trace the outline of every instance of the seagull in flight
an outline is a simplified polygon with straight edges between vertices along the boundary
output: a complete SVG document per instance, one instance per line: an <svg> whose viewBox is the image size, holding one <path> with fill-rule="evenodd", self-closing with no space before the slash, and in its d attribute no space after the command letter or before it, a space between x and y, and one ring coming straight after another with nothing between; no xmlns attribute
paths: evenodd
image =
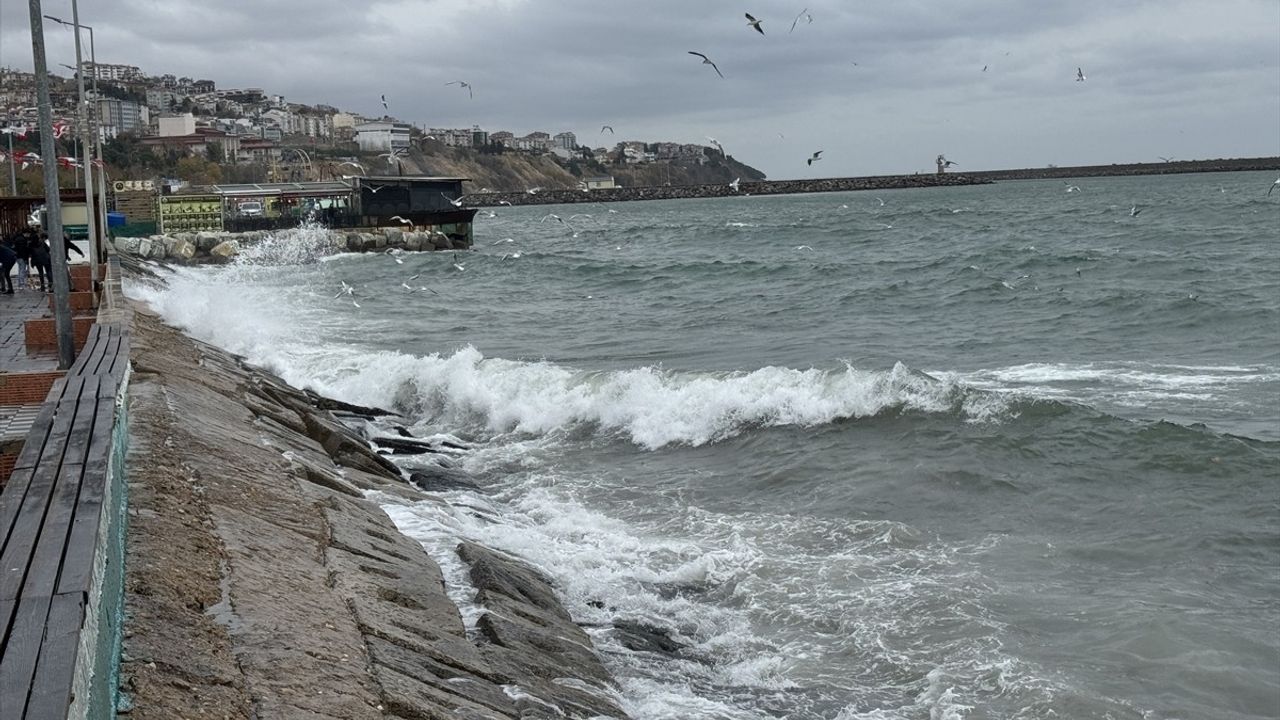
<svg viewBox="0 0 1280 720"><path fill-rule="evenodd" d="M384 108L384 109L388 109L388 102L384 93L381 96L381 103Z"/></svg>
<svg viewBox="0 0 1280 720"><path fill-rule="evenodd" d="M465 271L465 268L461 261L460 262L457 255L455 252L454 257L453 267L458 271Z"/></svg>
<svg viewBox="0 0 1280 720"><path fill-rule="evenodd" d="M365 172L365 169L363 165L357 162L349 161L345 161L341 163L340 162L339 167L349 165L358 168L361 172Z"/></svg>
<svg viewBox="0 0 1280 720"><path fill-rule="evenodd" d="M813 251L812 247L808 245L800 245L793 248L796 250L806 250Z"/></svg>
<svg viewBox="0 0 1280 720"><path fill-rule="evenodd" d="M614 129L609 125L603 125L600 131L600 134L603 134L605 130L609 130L610 134L614 134Z"/></svg>
<svg viewBox="0 0 1280 720"><path fill-rule="evenodd" d="M463 199L460 197L456 199L452 199L450 198L442 192L440 193L452 206L460 208L463 204Z"/></svg>
<svg viewBox="0 0 1280 720"><path fill-rule="evenodd" d="M753 28L762 35L765 34L761 26L761 21L756 19L749 13L745 13L748 25Z"/></svg>
<svg viewBox="0 0 1280 720"><path fill-rule="evenodd" d="M452 81L445 84L447 86L456 84L460 86L460 88L466 88L469 94L469 98L473 99L473 94L472 87L469 83L465 81L458 80L456 81Z"/></svg>
<svg viewBox="0 0 1280 720"><path fill-rule="evenodd" d="M701 53L693 51L688 51L689 54L702 58L702 63L705 64L711 65L712 67L722 79L724 78L723 74L719 70L717 65L705 55Z"/></svg>
<svg viewBox="0 0 1280 720"><path fill-rule="evenodd" d="M348 284L344 281L340 280L341 284L341 290L333 296L335 299L344 295L354 296L354 287Z"/></svg>
<svg viewBox="0 0 1280 720"><path fill-rule="evenodd" d="M1131 217L1136 217L1142 210L1138 208L1135 203L1132 207L1129 213Z"/></svg>
<svg viewBox="0 0 1280 720"><path fill-rule="evenodd" d="M740 178L735 178L735 180L728 184L728 187L734 191L735 193L739 191L740 183Z"/></svg>
<svg viewBox="0 0 1280 720"><path fill-rule="evenodd" d="M500 205L511 206L512 204L510 201L506 200L499 200L498 203Z"/></svg>
<svg viewBox="0 0 1280 720"><path fill-rule="evenodd" d="M1086 80L1086 77L1083 72L1082 68L1078 67L1077 69L1076 82L1082 82Z"/></svg>
<svg viewBox="0 0 1280 720"><path fill-rule="evenodd" d="M810 25L813 21L812 15L809 14L807 8L806 8L800 12L793 21L793 23L789 31L789 35L795 28L800 19L806 19Z"/></svg>
<svg viewBox="0 0 1280 720"><path fill-rule="evenodd" d="M1157 156L1161 161L1166 163L1170 163L1174 161L1174 158L1171 157Z"/></svg>
<svg viewBox="0 0 1280 720"><path fill-rule="evenodd" d="M811 166L815 162L821 160L820 156L824 151L820 150L813 153L811 157L807 158L807 165Z"/></svg>
<svg viewBox="0 0 1280 720"><path fill-rule="evenodd" d="M532 187L525 191L531 195L535 195L543 189L540 187Z"/></svg>
<svg viewBox="0 0 1280 720"><path fill-rule="evenodd" d="M988 65L984 65L983 69L982 67L982 72L986 72L987 71L989 66Z"/></svg>
<svg viewBox="0 0 1280 720"><path fill-rule="evenodd" d="M1064 180L1064 184L1066 184L1066 192L1070 193L1073 192L1080 191L1081 189L1079 186L1073 185L1065 181Z"/></svg>
<svg viewBox="0 0 1280 720"><path fill-rule="evenodd" d="M413 222L398 215L394 215L388 219L394 220L407 225L412 225Z"/></svg>
<svg viewBox="0 0 1280 720"><path fill-rule="evenodd" d="M1278 179L1268 188L1267 196L1269 197L1271 193L1277 187L1275 186L1280 186L1280 179Z"/></svg>
<svg viewBox="0 0 1280 720"><path fill-rule="evenodd" d="M388 153L382 153L377 155L376 157L386 157L388 164L394 166L396 163L397 158L403 157L404 152L401 150Z"/></svg>

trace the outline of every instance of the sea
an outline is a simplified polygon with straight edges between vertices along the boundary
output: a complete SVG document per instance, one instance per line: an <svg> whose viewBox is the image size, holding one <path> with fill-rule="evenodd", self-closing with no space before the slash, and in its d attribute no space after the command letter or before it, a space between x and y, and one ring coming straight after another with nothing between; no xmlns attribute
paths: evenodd
<svg viewBox="0 0 1280 720"><path fill-rule="evenodd" d="M888 720L1280 718L1280 193L1267 197L1274 173L1228 173L1004 182L980 186L493 209L479 213L471 252L349 254L337 249L342 239L313 224L277 234L222 267L160 269L168 284L131 282L125 290L189 334L232 351L298 385L353 403L393 408L413 434L466 446L445 460L470 474L484 490L445 492L446 505L372 496L440 565L470 627L480 611L454 547L465 538L508 552L545 572L618 681L616 699L633 718ZM681 647L674 653L629 648L617 624L645 626ZM436 457L399 456L407 470Z"/></svg>

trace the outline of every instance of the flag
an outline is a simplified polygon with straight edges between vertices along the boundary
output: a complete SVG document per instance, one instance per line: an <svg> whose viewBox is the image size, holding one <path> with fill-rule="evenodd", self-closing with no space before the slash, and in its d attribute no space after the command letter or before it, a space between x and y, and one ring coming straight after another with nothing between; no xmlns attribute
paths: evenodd
<svg viewBox="0 0 1280 720"><path fill-rule="evenodd" d="M81 162L76 158L68 156L61 156L57 158L59 166L65 169L81 168L82 166Z"/></svg>

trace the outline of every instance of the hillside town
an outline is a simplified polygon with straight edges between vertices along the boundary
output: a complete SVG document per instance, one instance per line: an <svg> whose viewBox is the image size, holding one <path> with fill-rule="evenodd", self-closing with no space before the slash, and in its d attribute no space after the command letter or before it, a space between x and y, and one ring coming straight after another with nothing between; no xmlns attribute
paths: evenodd
<svg viewBox="0 0 1280 720"><path fill-rule="evenodd" d="M504 129L434 127L406 122L390 114L373 117L327 105L297 103L261 88L219 88L215 80L150 74L133 65L85 63L87 96L108 164L140 164L136 151L142 149L169 162L155 169L175 171L181 158L192 158L231 169L208 173L189 161L184 168L196 177L172 178L175 182L208 180L261 181L337 179L343 162L355 163L377 154L406 155L412 150L428 153L446 148L462 148L490 154L513 153L543 156L563 165L585 163L593 167L661 164L702 165L724 154L718 147L672 142L623 141L593 148L579 142L577 133L565 129L552 134L541 129L521 134ZM0 67L0 126L11 138L36 124L36 82L33 74ZM54 118L61 118L75 135L76 79L50 75Z"/></svg>

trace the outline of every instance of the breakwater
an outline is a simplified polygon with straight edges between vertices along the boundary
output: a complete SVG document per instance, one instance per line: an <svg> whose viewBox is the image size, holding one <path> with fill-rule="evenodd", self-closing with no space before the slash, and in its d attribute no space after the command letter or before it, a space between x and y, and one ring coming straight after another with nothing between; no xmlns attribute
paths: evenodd
<svg viewBox="0 0 1280 720"><path fill-rule="evenodd" d="M1280 170L1280 157L1260 157L1206 160L1172 161L1166 162L1013 169L966 172L968 176L988 181L1034 179L1059 179L1083 177L1132 176L1214 172L1227 172Z"/></svg>
<svg viewBox="0 0 1280 720"><path fill-rule="evenodd" d="M727 197L753 195L769 195L971 185L991 183L990 179L977 178L962 174L926 175L905 175L769 181L740 182L736 189L727 184L675 185L612 188L592 190L541 190L534 192L482 193L464 195L464 201L470 207L491 207L501 205L563 204Z"/></svg>
<svg viewBox="0 0 1280 720"><path fill-rule="evenodd" d="M181 264L225 263L247 252L270 253L272 240L298 232L318 232L323 234L304 248L304 252L320 255L336 252L362 252L467 250L472 246L469 237L434 232L381 228L358 231L328 229L318 225L279 231L255 231L240 233L213 231L116 238L113 242L116 251L130 256ZM287 243L280 249L293 253L299 252L297 245ZM299 257L293 259L304 260L309 258Z"/></svg>
<svg viewBox="0 0 1280 720"><path fill-rule="evenodd" d="M489 207L503 205L563 204L727 197L733 196L814 193L988 184L1003 180L1042 179L1106 176L1125 176L1217 172L1280 170L1280 157L1259 157L1143 163L968 171L962 173L897 175L791 180L740 182L736 189L726 184L672 185L609 188L593 190L540 190L535 192L476 193L463 196L467 205L473 207Z"/></svg>

